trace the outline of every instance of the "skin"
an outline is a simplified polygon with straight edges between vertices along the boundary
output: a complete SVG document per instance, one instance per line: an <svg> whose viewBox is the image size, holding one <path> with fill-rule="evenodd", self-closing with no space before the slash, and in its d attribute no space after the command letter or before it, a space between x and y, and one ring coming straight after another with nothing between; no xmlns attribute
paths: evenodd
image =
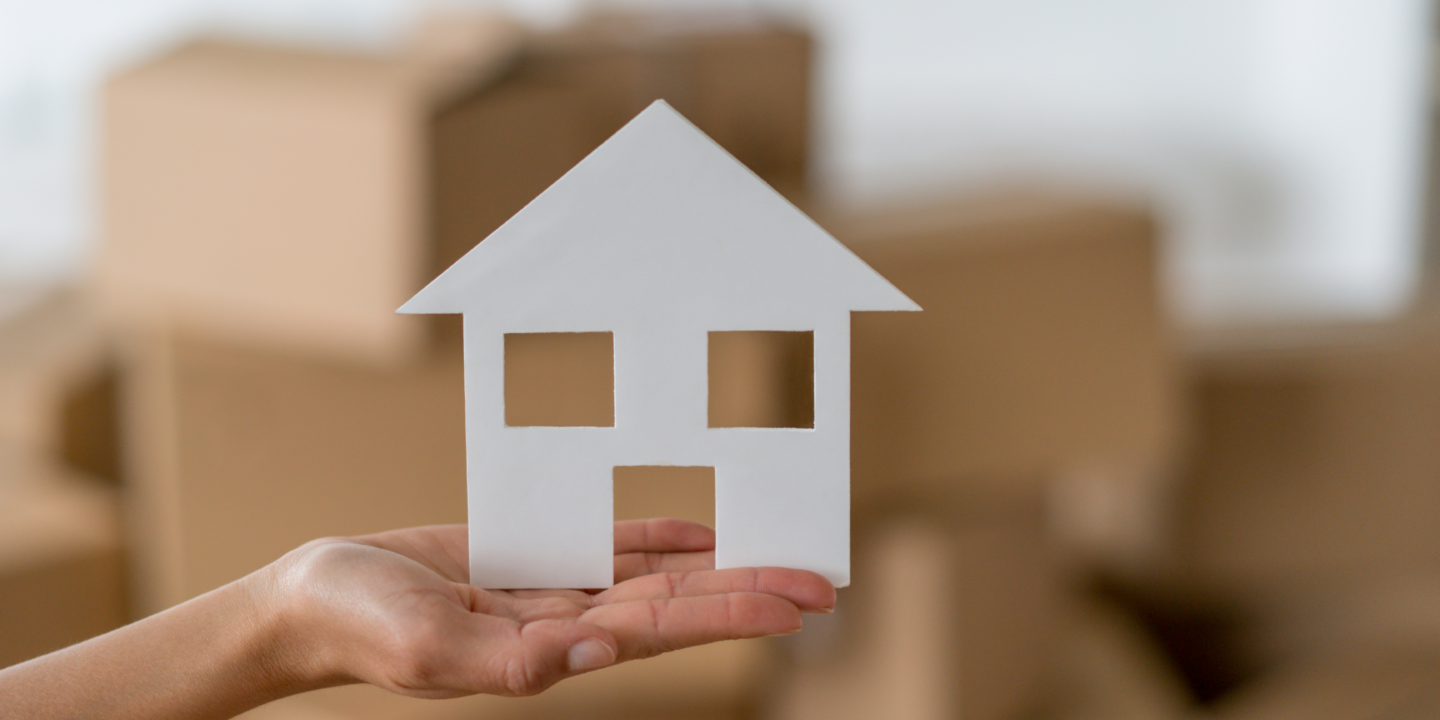
<svg viewBox="0 0 1440 720"><path fill-rule="evenodd" d="M618 663L721 640L794 633L801 629L801 614L833 611L836 592L821 575L778 567L713 570L714 532L704 526L670 518L616 523L616 586L600 592L573 590L486 591L469 586L466 529L464 525L420 527L365 536L314 540L249 576L146 619L63 650L0 671L0 717L53 718L227 718L287 695L341 684L368 683L411 697L444 698L483 693L511 696L534 695L564 678Z"/></svg>

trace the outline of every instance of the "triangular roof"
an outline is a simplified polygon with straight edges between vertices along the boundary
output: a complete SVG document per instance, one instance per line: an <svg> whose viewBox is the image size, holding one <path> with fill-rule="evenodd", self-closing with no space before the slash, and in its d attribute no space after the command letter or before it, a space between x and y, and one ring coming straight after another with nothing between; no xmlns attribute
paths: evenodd
<svg viewBox="0 0 1440 720"><path fill-rule="evenodd" d="M757 322L797 320L847 310L919 310L913 302L665 103L656 101L399 309L402 313L473 313L498 322L523 320L562 329L600 329L618 317L652 319L687 316L712 324L708 329L766 329Z"/></svg>

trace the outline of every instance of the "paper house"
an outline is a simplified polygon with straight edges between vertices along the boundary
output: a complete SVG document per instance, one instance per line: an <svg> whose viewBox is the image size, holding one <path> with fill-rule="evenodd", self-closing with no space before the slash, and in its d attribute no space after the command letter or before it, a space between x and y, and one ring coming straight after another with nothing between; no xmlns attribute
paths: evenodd
<svg viewBox="0 0 1440 720"><path fill-rule="evenodd" d="M850 312L919 309L914 303L662 101L657 101L404 305L400 313L463 313L471 583L485 588L609 587L613 582L613 470L620 465L708 466L715 470L716 567L783 566L814 570L841 587L849 581ZM609 332L614 346L614 419L611 427L510 427L505 422L504 370L506 334L540 332ZM711 428L707 420L707 350L710 333L729 331L813 332L814 410L811 428Z"/></svg>

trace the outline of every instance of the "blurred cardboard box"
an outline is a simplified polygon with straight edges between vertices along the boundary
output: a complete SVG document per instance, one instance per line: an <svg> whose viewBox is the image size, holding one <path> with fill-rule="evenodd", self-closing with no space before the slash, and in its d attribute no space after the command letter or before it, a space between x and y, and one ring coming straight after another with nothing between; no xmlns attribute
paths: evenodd
<svg viewBox="0 0 1440 720"><path fill-rule="evenodd" d="M558 179L607 137L591 120L596 96L589 90L532 84L512 72L494 81L477 94L441 110L434 117L428 157L428 173L412 191L423 189L430 194L426 205L429 236L421 240L425 269L401 303L457 260ZM399 304L388 308L392 315Z"/></svg>
<svg viewBox="0 0 1440 720"><path fill-rule="evenodd" d="M1195 434L1181 517L1183 571L1188 585L1225 600L1245 612L1255 624L1252 651L1262 663L1380 643L1406 642L1440 644L1440 573L1434 561L1440 551L1440 484L1440 346L1433 331L1397 342L1337 348L1213 356L1200 363L1195 387Z"/></svg>
<svg viewBox="0 0 1440 720"><path fill-rule="evenodd" d="M598 102L591 112L602 137L607 137L656 99L664 99L769 184L794 201L803 195L808 167L813 44L807 31L770 15L740 11L683 11L646 14L609 13L590 16L567 28L533 37L516 68L517 75L530 83L580 88L593 92Z"/></svg>
<svg viewBox="0 0 1440 720"><path fill-rule="evenodd" d="M1217 703L1206 716L1224 720L1359 720L1371 718L1431 718L1440 716L1440 696L1435 678L1440 675L1440 647L1432 647L1427 650L1395 648L1386 651L1368 650L1302 658Z"/></svg>
<svg viewBox="0 0 1440 720"><path fill-rule="evenodd" d="M1072 591L1066 599L1064 637L1059 644L1057 680L1046 709L1039 717L1061 720L1180 720L1197 716L1197 703L1187 681L1152 633L1130 611L1092 592Z"/></svg>
<svg viewBox="0 0 1440 720"><path fill-rule="evenodd" d="M757 20L668 21L662 16L599 21L529 39L519 53L520 35L506 22L436 25L411 46L390 56L366 56L210 41L192 43L112 79L105 89L106 240L99 280L105 307L125 326L175 325L194 335L393 367L423 355L430 345L429 325L393 313L408 297L501 224L656 97L664 97L768 180L794 195L804 183L808 129L809 42L806 34Z"/></svg>
<svg viewBox="0 0 1440 720"><path fill-rule="evenodd" d="M62 469L32 451L7 444L0 447L0 667L5 667L117 628L128 620L115 490Z"/></svg>
<svg viewBox="0 0 1440 720"><path fill-rule="evenodd" d="M1440 547L1440 526L1435 521L1435 509L1440 507L1440 452L1440 353L1420 345L1402 349L1357 350L1302 357L1256 359L1243 363L1216 362L1202 369L1195 387L1196 439L1187 510L1188 546L1192 569L1212 582L1240 592L1266 592L1311 581L1373 576L1377 570L1430 565Z"/></svg>
<svg viewBox="0 0 1440 720"><path fill-rule="evenodd" d="M868 505L913 499L981 498L1027 502L1046 491L1042 485L1071 468L1096 465L1117 471L1137 461L1168 456L1178 433L1181 399L1177 363L1158 290L1157 237L1152 217L1143 209L1055 197L1019 197L1008 199L970 199L843 216L821 216L821 223L924 309L918 313L857 313L853 320L853 503L859 513Z"/></svg>
<svg viewBox="0 0 1440 720"><path fill-rule="evenodd" d="M1055 516L1076 511L1053 501L1069 469L1088 468L1100 479L1066 495L1094 504L1137 495L1134 514L1102 518L1114 536L1131 543L1150 542L1167 497L1166 476L1131 473L1135 463L1169 457L1179 427L1180 391L1175 357L1157 287L1156 234L1150 215L1141 209L1055 197L965 199L844 215L820 214L820 223L924 308L922 313L859 313L852 319L852 515L857 558L856 586L844 599L844 641L805 664L780 701L780 717L1004 718L1034 716L1051 702L1062 644L1064 570Z"/></svg>
<svg viewBox="0 0 1440 720"><path fill-rule="evenodd" d="M934 720L961 717L971 720L994 720L1033 716L1046 704L1053 677L1063 578L1052 543L1037 516L1012 511L957 520L940 512L894 520L868 534L856 550L855 585L842 591L836 615L807 619L807 631L789 640L797 657L793 676L777 692L772 715L785 720L841 720L882 717L894 720Z"/></svg>
<svg viewBox="0 0 1440 720"><path fill-rule="evenodd" d="M104 92L104 145L105 239L98 281L105 307L124 325L178 324L209 335L383 363L408 359L424 348L425 326L396 317L393 311L431 275L434 248L429 203L433 153L445 156L452 148L433 147L436 115L499 73L517 46L518 34L507 22L482 21L466 43L434 31L411 47L383 56L257 46L217 40L193 42L109 80ZM542 133L553 109L543 98L521 111L512 106L529 101L505 95L499 114L522 113ZM525 122L500 123L512 133L531 131Z"/></svg>
<svg viewBox="0 0 1440 720"><path fill-rule="evenodd" d="M112 350L107 333L80 293L48 288L28 290L29 298L11 314L0 319L0 442L60 461L95 478L117 481L119 466Z"/></svg>
<svg viewBox="0 0 1440 720"><path fill-rule="evenodd" d="M465 522L464 400L461 355L458 343L403 372L389 372L167 335L131 336L123 356L122 389L129 520L137 602L145 613L157 611L241 577L310 539L330 535L354 535L406 526Z"/></svg>

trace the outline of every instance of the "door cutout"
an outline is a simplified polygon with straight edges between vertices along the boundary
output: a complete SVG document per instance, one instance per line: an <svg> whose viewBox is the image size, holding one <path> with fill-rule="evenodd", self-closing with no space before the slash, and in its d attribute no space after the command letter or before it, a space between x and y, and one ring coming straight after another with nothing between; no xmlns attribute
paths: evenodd
<svg viewBox="0 0 1440 720"><path fill-rule="evenodd" d="M645 519L660 517L670 517L702 523L713 528L715 524L715 471L713 467L699 466L616 466L613 472L615 520Z"/></svg>

